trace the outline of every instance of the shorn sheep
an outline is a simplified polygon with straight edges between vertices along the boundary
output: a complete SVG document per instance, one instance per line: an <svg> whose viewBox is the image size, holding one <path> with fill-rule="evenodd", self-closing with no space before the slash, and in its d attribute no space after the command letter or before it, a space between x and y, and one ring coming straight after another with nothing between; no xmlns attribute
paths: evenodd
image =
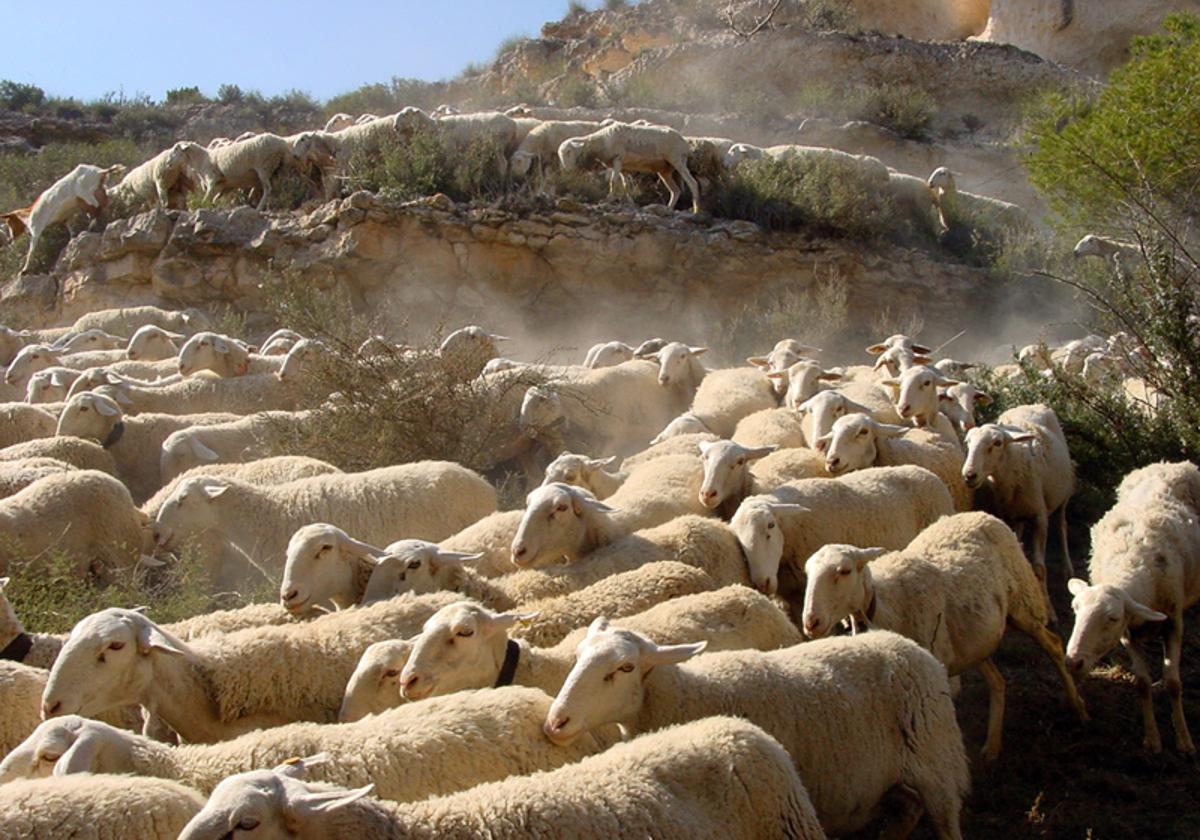
<svg viewBox="0 0 1200 840"><path fill-rule="evenodd" d="M326 781L349 785L375 783L377 796L401 802L451 793L505 777L552 769L599 752L609 739L585 739L565 751L547 742L539 729L552 699L539 690L518 687L499 692L466 692L395 710L358 725L298 723L243 735L224 742L171 747L73 714L51 719L37 728L0 766L0 779L37 777L55 770L62 775L87 772L128 773L172 779L207 793L229 775L271 765L296 756L326 753L330 759L314 774Z"/></svg>
<svg viewBox="0 0 1200 840"><path fill-rule="evenodd" d="M0 835L9 838L103 838L107 840L173 840L201 810L205 800L197 792L167 780L124 776L90 775L85 777L20 780L6 784L0 797Z"/></svg>
<svg viewBox="0 0 1200 840"><path fill-rule="evenodd" d="M484 785L456 795L399 806L367 798L373 786L352 790L310 784L298 779L293 764L232 777L216 787L207 805L182 832L179 840L219 840L230 835L231 827L254 826L254 837L306 840L331 837L402 836L454 837L466 840L523 840L532 836L568 836L589 840L623 836L718 837L735 839L790 838L813 840L825 837L800 778L779 743L750 722L717 717L653 734L558 770Z"/></svg>
<svg viewBox="0 0 1200 840"><path fill-rule="evenodd" d="M619 180L623 191L629 193L624 171L638 171L656 174L669 191L668 208L674 210L681 194L674 176L679 176L692 194L692 212L698 214L700 210L700 190L687 165L690 147L686 139L676 130L663 126L637 126L621 123L615 123L583 136L565 140L557 150L562 169L569 171L599 164L610 169L610 196L614 194Z"/></svg>
<svg viewBox="0 0 1200 840"><path fill-rule="evenodd" d="M915 465L927 469L944 482L958 511L971 510L973 503L972 488L963 480L964 456L956 436L949 430L949 437L929 430L880 423L865 415L853 414L838 418L829 434L818 439L817 448L825 453L826 470L836 477L867 467Z"/></svg>
<svg viewBox="0 0 1200 840"><path fill-rule="evenodd" d="M991 658L1009 624L1030 636L1047 653L1060 675L1070 703L1085 722L1087 716L1073 680L1065 668L1062 640L1046 628L1048 614L1041 590L1014 534L1004 523L986 513L963 513L934 522L904 549L898 552L833 544L822 547L804 564L807 580L803 620L805 635L819 639L829 634L844 617L861 626L894 631L919 643L942 661L951 676L976 667L986 679L989 689L989 712L984 757L993 761L1001 752L1005 681Z"/></svg>
<svg viewBox="0 0 1200 840"><path fill-rule="evenodd" d="M885 631L818 641L770 652L738 651L707 654L687 663L705 648L703 643L662 647L634 632L594 625L579 645L577 661L546 717L545 732L552 741L566 744L583 733L616 722L625 737L714 714L736 714L764 728L785 747L805 783L823 828L833 836L863 829L882 801L901 789L907 805L891 836L906 836L925 811L941 839L962 838L959 822L962 801L969 784L968 767L944 666L915 642Z"/></svg>
<svg viewBox="0 0 1200 840"><path fill-rule="evenodd" d="M311 154L316 136L310 132L291 140L268 132L210 150L211 158L220 175L207 191L206 198L214 198L226 192L249 188L251 201L258 195L257 210L263 210L271 196L271 178L282 168L297 165Z"/></svg>
<svg viewBox="0 0 1200 840"><path fill-rule="evenodd" d="M225 740L251 730L303 720L332 721L338 712L345 685L364 649L378 640L413 635L433 612L460 596L442 593L404 598L325 616L304 624L256 627L186 643L136 610L106 609L77 622L53 666L43 696L43 713L46 718L69 714L90 716L108 709L137 703L151 710L190 743Z"/></svg>
<svg viewBox="0 0 1200 840"><path fill-rule="evenodd" d="M155 541L166 549L194 538L203 546L214 578L236 580L246 573L247 559L277 570L282 566L289 540L299 527L312 522L338 522L367 541L384 545L401 536L435 540L444 538L495 510L496 491L473 471L449 462L426 461L352 474L323 475L263 488L233 478L195 477L180 484L175 494L164 502L155 519Z"/></svg>
<svg viewBox="0 0 1200 840"><path fill-rule="evenodd" d="M498 613L474 602L461 602L441 609L425 623L420 634L409 642L411 649L399 680L404 698L417 700L467 689L512 684L536 687L553 694L560 689L573 664L577 638L568 637L552 648L537 648L509 637L508 628L534 618L528 613ZM706 640L709 650L759 649L770 650L799 643L799 633L782 611L767 598L743 586L733 586L670 600L644 612L617 619L619 626L639 632L661 645ZM607 627L607 618L597 620Z"/></svg>
<svg viewBox="0 0 1200 840"><path fill-rule="evenodd" d="M1064 577L1068 579L1074 575L1067 537L1066 507L1075 487L1074 469L1065 437L1054 410L1043 404L1017 406L1001 414L995 422L972 429L966 435L967 455L962 467L962 477L968 487L985 489L980 507L1019 527L1018 536L1022 535L1025 523L1033 521L1031 560L1049 601L1045 562L1050 516L1055 515L1058 520L1064 560Z"/></svg>
<svg viewBox="0 0 1200 840"><path fill-rule="evenodd" d="M81 210L96 217L107 207L109 200L106 185L107 180L123 172L125 167L119 165L107 168L102 168L81 163L41 193L31 207L27 225L30 236L29 250L21 272L28 272L39 240L44 232L52 225L67 221Z"/></svg>
<svg viewBox="0 0 1200 840"><path fill-rule="evenodd" d="M917 466L870 468L835 480L809 479L786 484L767 494L749 497L741 504L729 525L746 556L753 585L768 594L781 593L798 611L804 598L803 566L808 557L825 544L838 543L901 549L935 520L954 511L946 486L933 474Z"/></svg>
<svg viewBox="0 0 1200 840"><path fill-rule="evenodd" d="M1091 584L1077 578L1069 581L1076 621L1067 646L1067 667L1078 676L1085 675L1120 642L1130 656L1144 721L1144 747L1153 753L1161 752L1162 743L1153 707L1153 682L1143 644L1161 626L1165 631L1163 685L1170 698L1177 748L1184 753L1196 752L1184 715L1180 670L1185 610L1200 599L1200 515L1196 502L1200 489L1200 470L1187 461L1176 464L1157 463L1128 474L1119 487L1116 504L1092 528Z"/></svg>

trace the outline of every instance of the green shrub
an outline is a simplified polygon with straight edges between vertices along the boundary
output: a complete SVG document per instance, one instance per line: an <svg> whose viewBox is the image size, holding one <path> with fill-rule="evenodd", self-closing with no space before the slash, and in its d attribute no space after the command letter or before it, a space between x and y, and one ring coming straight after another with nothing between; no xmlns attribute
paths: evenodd
<svg viewBox="0 0 1200 840"><path fill-rule="evenodd" d="M202 104L208 101L207 97L195 86L170 89L166 92L165 103L169 106L183 106L195 104Z"/></svg>
<svg viewBox="0 0 1200 840"><path fill-rule="evenodd" d="M570 0L567 8L566 17L570 18L586 14L588 10L585 4L579 0Z"/></svg>
<svg viewBox="0 0 1200 840"><path fill-rule="evenodd" d="M221 85L218 89L217 94L217 98L220 103L226 105L242 101L245 96L241 88L235 84L227 83Z"/></svg>
<svg viewBox="0 0 1200 840"><path fill-rule="evenodd" d="M436 134L419 132L407 141L387 137L378 150L364 151L353 156L348 165L348 188L352 190L364 189L376 192L392 200L406 201L441 192L458 201L489 199L503 192L503 174L499 166L501 149L495 142L484 138L476 139L465 148L452 154L447 151Z"/></svg>
<svg viewBox="0 0 1200 840"><path fill-rule="evenodd" d="M781 338L789 336L831 351L843 336L848 325L848 286L836 268L831 266L808 288L769 289L761 292L715 326L715 331L710 341L723 358L739 360L766 352Z"/></svg>
<svg viewBox="0 0 1200 840"><path fill-rule="evenodd" d="M46 101L45 93L40 87L30 84L25 84L6 79L0 81L0 108L12 110L23 110L27 108L37 109Z"/></svg>
<svg viewBox="0 0 1200 840"><path fill-rule="evenodd" d="M627 10L630 5L629 0L605 0L604 4L604 8L609 11L615 12Z"/></svg>
<svg viewBox="0 0 1200 840"><path fill-rule="evenodd" d="M856 118L872 122L890 129L904 137L912 139L927 139L932 121L937 112L937 104L931 95L923 89L912 85L885 83L855 92L852 97L851 112Z"/></svg>

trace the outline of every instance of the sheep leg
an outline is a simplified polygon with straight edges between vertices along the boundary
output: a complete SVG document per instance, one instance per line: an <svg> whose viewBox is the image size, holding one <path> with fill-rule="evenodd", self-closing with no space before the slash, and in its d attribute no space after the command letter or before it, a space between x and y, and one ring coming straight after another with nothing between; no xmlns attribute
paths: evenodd
<svg viewBox="0 0 1200 840"><path fill-rule="evenodd" d="M688 188L691 192L693 201L692 206L692 211L695 215L700 213L700 191L698 183L687 167L686 161L673 162L673 166Z"/></svg>
<svg viewBox="0 0 1200 840"><path fill-rule="evenodd" d="M657 172L660 181L667 187L669 194L668 209L674 210L678 202L681 193L675 182L673 177L668 177L668 174L663 172Z"/></svg>
<svg viewBox="0 0 1200 840"><path fill-rule="evenodd" d="M1024 622L1014 619L1013 623L1023 632L1032 637L1051 659L1058 671L1070 704L1082 722L1086 723L1090 719L1085 705L1080 695L1075 681L1065 667L1063 644L1059 636L1037 622Z"/></svg>
<svg viewBox="0 0 1200 840"><path fill-rule="evenodd" d="M1162 748L1161 738L1154 714L1152 694L1152 683L1148 663L1140 644L1126 635L1121 641L1129 653L1144 720L1144 748L1151 753L1160 753Z"/></svg>
<svg viewBox="0 0 1200 840"><path fill-rule="evenodd" d="M1068 530L1066 513L1067 503L1064 503L1057 512L1064 564L1064 581L1068 581L1075 576L1073 565L1070 555L1068 537Z"/></svg>
<svg viewBox="0 0 1200 840"><path fill-rule="evenodd" d="M995 761L1001 752L1002 734L1005 700L1005 682L1003 676L989 657L979 664L978 669L988 684L989 692L989 705L987 735L982 754L985 761Z"/></svg>
<svg viewBox="0 0 1200 840"><path fill-rule="evenodd" d="M1187 725L1182 704L1182 686L1180 674L1180 662L1183 633L1183 619L1182 610L1177 609L1173 617L1166 644L1166 653L1163 666L1163 679L1164 685L1171 698L1173 723L1176 735L1177 747L1183 753L1194 754L1196 750Z"/></svg>
<svg viewBox="0 0 1200 840"><path fill-rule="evenodd" d="M257 210L262 211L265 209L270 196L270 175L262 170L255 168L255 172L261 186L262 194L260 199L257 204Z"/></svg>
<svg viewBox="0 0 1200 840"><path fill-rule="evenodd" d="M28 272L30 267L41 231L30 228L30 240L28 254L20 273L23 274Z"/></svg>
<svg viewBox="0 0 1200 840"><path fill-rule="evenodd" d="M620 157L615 157L610 164L609 191L609 199L613 198L617 180L619 179L621 183L623 192L626 197L628 196L628 188L622 170L622 161Z"/></svg>
<svg viewBox="0 0 1200 840"><path fill-rule="evenodd" d="M1044 510L1039 512L1035 520L1032 546L1033 552L1033 570L1041 585L1052 624L1058 624L1058 618L1049 594L1047 580L1047 573L1045 560L1048 535L1048 513Z"/></svg>

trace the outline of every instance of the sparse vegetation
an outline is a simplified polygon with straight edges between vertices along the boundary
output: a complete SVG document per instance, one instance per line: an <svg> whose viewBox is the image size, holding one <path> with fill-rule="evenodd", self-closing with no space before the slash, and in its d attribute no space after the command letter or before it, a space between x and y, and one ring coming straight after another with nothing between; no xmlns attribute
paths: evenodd
<svg viewBox="0 0 1200 840"><path fill-rule="evenodd" d="M831 265L826 268L822 277L807 288L790 288L783 290L768 290L761 292L722 322L711 340L716 349L726 358L739 359L763 353L782 337L796 337L831 350L841 341L848 326L848 285L836 267Z"/></svg>
<svg viewBox="0 0 1200 840"><path fill-rule="evenodd" d="M852 98L851 113L855 118L870 121L894 131L905 138L917 140L927 139L931 124L937 112L937 104L931 95L921 88L911 85L885 83L854 91Z"/></svg>

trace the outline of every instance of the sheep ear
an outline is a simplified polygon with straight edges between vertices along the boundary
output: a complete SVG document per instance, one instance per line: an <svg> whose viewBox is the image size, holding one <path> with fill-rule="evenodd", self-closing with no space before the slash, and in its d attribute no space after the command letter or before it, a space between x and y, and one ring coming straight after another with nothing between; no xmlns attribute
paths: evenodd
<svg viewBox="0 0 1200 840"><path fill-rule="evenodd" d="M348 805L370 794L374 788L374 784L370 784L356 790L348 791L343 790L314 793L306 793L290 800L288 804L289 809L295 816L307 812L327 813Z"/></svg>
<svg viewBox="0 0 1200 840"><path fill-rule="evenodd" d="M1078 596L1088 589L1089 586L1087 582L1078 578L1071 578L1067 584L1068 591L1074 596Z"/></svg>
<svg viewBox="0 0 1200 840"><path fill-rule="evenodd" d="M619 456L608 456L610 457L599 459L588 459L588 466L599 469L604 469L615 466Z"/></svg>
<svg viewBox="0 0 1200 840"><path fill-rule="evenodd" d="M824 371L817 376L818 380L829 381L838 381L842 379L843 375L841 372L834 370Z"/></svg>
<svg viewBox="0 0 1200 840"><path fill-rule="evenodd" d="M909 427L882 423L874 423L877 436L886 437L896 437L902 435L911 430Z"/></svg>
<svg viewBox="0 0 1200 840"><path fill-rule="evenodd" d="M690 644L668 645L661 646L655 645L642 652L641 661L646 668L650 668L660 665L674 664L682 662L695 656L704 651L708 644L707 640Z"/></svg>
<svg viewBox="0 0 1200 840"><path fill-rule="evenodd" d="M573 510L576 516L582 516L585 510L602 513L614 513L618 510L611 507L596 499L588 494L573 491L571 494Z"/></svg>
<svg viewBox="0 0 1200 840"><path fill-rule="evenodd" d="M921 344L914 344L912 346L913 352L920 355L925 356L932 355L933 349Z"/></svg>
<svg viewBox="0 0 1200 840"><path fill-rule="evenodd" d="M218 484L214 485L205 485L200 488L204 495L209 499L215 499L221 496L229 489L229 485L223 484Z"/></svg>
<svg viewBox="0 0 1200 840"><path fill-rule="evenodd" d="M809 398L795 407L794 410L801 415L806 415L811 411L813 398Z"/></svg>
<svg viewBox="0 0 1200 840"><path fill-rule="evenodd" d="M716 441L702 441L704 440L698 442L698 448L701 454L702 455L706 454L710 449L716 445Z"/></svg>
<svg viewBox="0 0 1200 840"><path fill-rule="evenodd" d="M743 453L746 460L757 460L763 458L777 450L778 446L773 444L769 444L758 448L748 449Z"/></svg>
<svg viewBox="0 0 1200 840"><path fill-rule="evenodd" d="M705 346L695 347L689 346L689 352L694 356L702 355L711 349Z"/></svg>
<svg viewBox="0 0 1200 840"><path fill-rule="evenodd" d="M886 344L875 344L866 348L866 352L870 354L877 355L884 353L887 349Z"/></svg>
<svg viewBox="0 0 1200 840"><path fill-rule="evenodd" d="M296 779L306 779L309 769L315 766L329 762L329 753L322 752L306 757L294 757L273 768L272 773Z"/></svg>
<svg viewBox="0 0 1200 840"><path fill-rule="evenodd" d="M825 453L828 449L832 441L833 433L827 433L816 440L813 445L814 450L821 453Z"/></svg>
<svg viewBox="0 0 1200 840"><path fill-rule="evenodd" d="M746 359L747 363L755 367L764 368L769 368L770 364L766 357L758 356L753 356Z"/></svg>
<svg viewBox="0 0 1200 840"><path fill-rule="evenodd" d="M607 617L599 616L589 625L586 636L591 637L605 631L609 628L609 621Z"/></svg>
<svg viewBox="0 0 1200 840"><path fill-rule="evenodd" d="M147 619L143 618L138 624L137 630L139 654L147 655L153 650L159 650L165 653L181 655L187 653L160 630L157 625Z"/></svg>
<svg viewBox="0 0 1200 840"><path fill-rule="evenodd" d="M539 615L540 610L527 613L495 613L483 616L480 622L485 636L491 636L499 632L505 632L518 624L525 624L533 620Z"/></svg>
<svg viewBox="0 0 1200 840"><path fill-rule="evenodd" d="M1006 429L1005 434L1009 442L1015 443L1036 441L1037 438L1035 434L1028 432L1016 432Z"/></svg>
<svg viewBox="0 0 1200 840"><path fill-rule="evenodd" d="M467 553L444 550L439 548L436 559L439 562L447 564L460 564L473 562L484 557L484 553Z"/></svg>
<svg viewBox="0 0 1200 840"><path fill-rule="evenodd" d="M856 554L856 568L860 573L870 561L874 560L887 553L888 549L880 547L873 547L859 550Z"/></svg>
<svg viewBox="0 0 1200 840"><path fill-rule="evenodd" d="M991 404L993 402L993 398L989 394L982 392L977 392L975 396L975 401L980 405L986 406Z"/></svg>
<svg viewBox="0 0 1200 840"><path fill-rule="evenodd" d="M94 407L98 414L108 417L118 416L122 413L119 408L109 404L109 401L104 399L92 399Z"/></svg>
<svg viewBox="0 0 1200 840"><path fill-rule="evenodd" d="M129 405L133 405L134 401L123 391L114 391L112 399L119 404Z"/></svg>
<svg viewBox="0 0 1200 840"><path fill-rule="evenodd" d="M385 556L386 552L379 548L352 538L343 532L337 534L339 546L343 551L352 556L375 559Z"/></svg>
<svg viewBox="0 0 1200 840"><path fill-rule="evenodd" d="M202 461L215 462L219 460L219 455L213 450L198 439L193 436L190 441L190 447L194 456Z"/></svg>
<svg viewBox="0 0 1200 840"><path fill-rule="evenodd" d="M68 384L64 375L60 372L51 373L50 382L55 387L64 387Z"/></svg>
<svg viewBox="0 0 1200 840"><path fill-rule="evenodd" d="M92 768L100 748L100 738L86 726L77 736L73 744L63 753L55 764L52 773L55 777L60 777L75 774L90 772Z"/></svg>
<svg viewBox="0 0 1200 840"><path fill-rule="evenodd" d="M1126 606L1126 611L1134 617L1150 622L1159 622L1167 620L1168 616L1161 612L1148 607L1127 596L1125 597Z"/></svg>
<svg viewBox="0 0 1200 840"><path fill-rule="evenodd" d="M808 513L812 511L809 508L803 505L792 503L770 503L769 508L774 513Z"/></svg>
<svg viewBox="0 0 1200 840"><path fill-rule="evenodd" d="M0 592L1 594L10 582L11 578L10 577L0 577Z"/></svg>
<svg viewBox="0 0 1200 840"><path fill-rule="evenodd" d="M880 380L879 384L886 387L897 388L900 386L900 381L894 378L887 378L889 379Z"/></svg>

